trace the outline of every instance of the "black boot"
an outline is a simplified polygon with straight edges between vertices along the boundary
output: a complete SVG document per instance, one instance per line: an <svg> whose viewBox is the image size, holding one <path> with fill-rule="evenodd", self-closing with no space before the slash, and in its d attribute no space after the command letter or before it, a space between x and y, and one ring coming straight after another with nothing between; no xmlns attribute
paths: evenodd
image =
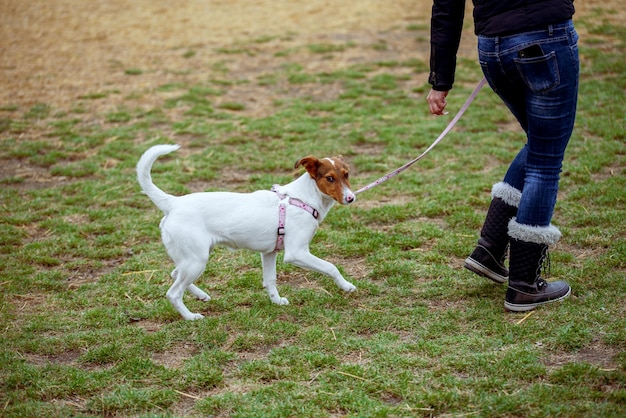
<svg viewBox="0 0 626 418"><path fill-rule="evenodd" d="M528 311L544 304L563 300L570 296L571 288L567 283L560 281L549 283L541 277L542 267L548 256L549 245L553 245L559 240L561 235L559 230L551 225L547 227L536 227L519 224L514 218L510 223L509 231L511 236L510 247L510 265L509 286L506 294L504 306L508 310L518 312Z"/></svg>
<svg viewBox="0 0 626 418"><path fill-rule="evenodd" d="M476 248L465 261L464 267L479 275L490 279L498 283L503 283L508 279L509 273L505 265L509 242L508 227L509 222L516 214L521 196L521 192L508 184L503 182L494 185L492 189L492 199Z"/></svg>

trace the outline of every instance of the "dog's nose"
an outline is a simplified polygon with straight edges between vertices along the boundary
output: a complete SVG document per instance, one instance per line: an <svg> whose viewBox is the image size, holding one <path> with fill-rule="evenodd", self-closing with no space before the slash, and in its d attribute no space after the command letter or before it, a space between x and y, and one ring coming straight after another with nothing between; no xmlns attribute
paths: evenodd
<svg viewBox="0 0 626 418"><path fill-rule="evenodd" d="M346 196L346 202L349 204L354 202L356 197L355 196L351 194L351 195Z"/></svg>

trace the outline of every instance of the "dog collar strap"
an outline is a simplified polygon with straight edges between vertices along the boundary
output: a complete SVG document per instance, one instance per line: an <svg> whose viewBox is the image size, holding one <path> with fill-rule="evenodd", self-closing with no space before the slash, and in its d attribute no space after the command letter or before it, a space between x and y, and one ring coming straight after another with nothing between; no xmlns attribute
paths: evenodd
<svg viewBox="0 0 626 418"><path fill-rule="evenodd" d="M300 200L294 198L290 198L289 200L289 204L290 204L304 210L308 212L317 220L319 217L319 213L317 210L305 203Z"/></svg>
<svg viewBox="0 0 626 418"><path fill-rule="evenodd" d="M286 216L286 204L281 202L279 206L279 219L277 233L277 240L275 250L276 252L284 249L285 222ZM298 199L293 198L289 198L288 203L299 208L308 212L317 220L319 217L319 212L307 204ZM278 191L278 184L271 187L271 191L275 192L281 200L285 199L287 196L283 194Z"/></svg>

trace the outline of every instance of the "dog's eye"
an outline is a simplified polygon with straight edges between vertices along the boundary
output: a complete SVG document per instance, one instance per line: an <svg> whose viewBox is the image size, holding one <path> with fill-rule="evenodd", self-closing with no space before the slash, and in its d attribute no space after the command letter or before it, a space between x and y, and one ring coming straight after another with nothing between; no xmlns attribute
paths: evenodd
<svg viewBox="0 0 626 418"><path fill-rule="evenodd" d="M329 183L333 183L335 180L333 176L327 176L326 179Z"/></svg>

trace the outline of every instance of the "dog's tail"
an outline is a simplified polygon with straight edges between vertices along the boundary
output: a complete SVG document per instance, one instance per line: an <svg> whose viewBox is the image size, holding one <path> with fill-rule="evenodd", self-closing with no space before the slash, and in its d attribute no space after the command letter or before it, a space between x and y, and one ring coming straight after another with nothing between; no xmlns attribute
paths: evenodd
<svg viewBox="0 0 626 418"><path fill-rule="evenodd" d="M181 147L178 145L156 145L147 150L141 157L136 168L138 181L144 193L152 200L154 204L166 214L170 211L173 198L173 196L166 193L157 187L152 181L150 172L153 164L158 157L172 152Z"/></svg>

